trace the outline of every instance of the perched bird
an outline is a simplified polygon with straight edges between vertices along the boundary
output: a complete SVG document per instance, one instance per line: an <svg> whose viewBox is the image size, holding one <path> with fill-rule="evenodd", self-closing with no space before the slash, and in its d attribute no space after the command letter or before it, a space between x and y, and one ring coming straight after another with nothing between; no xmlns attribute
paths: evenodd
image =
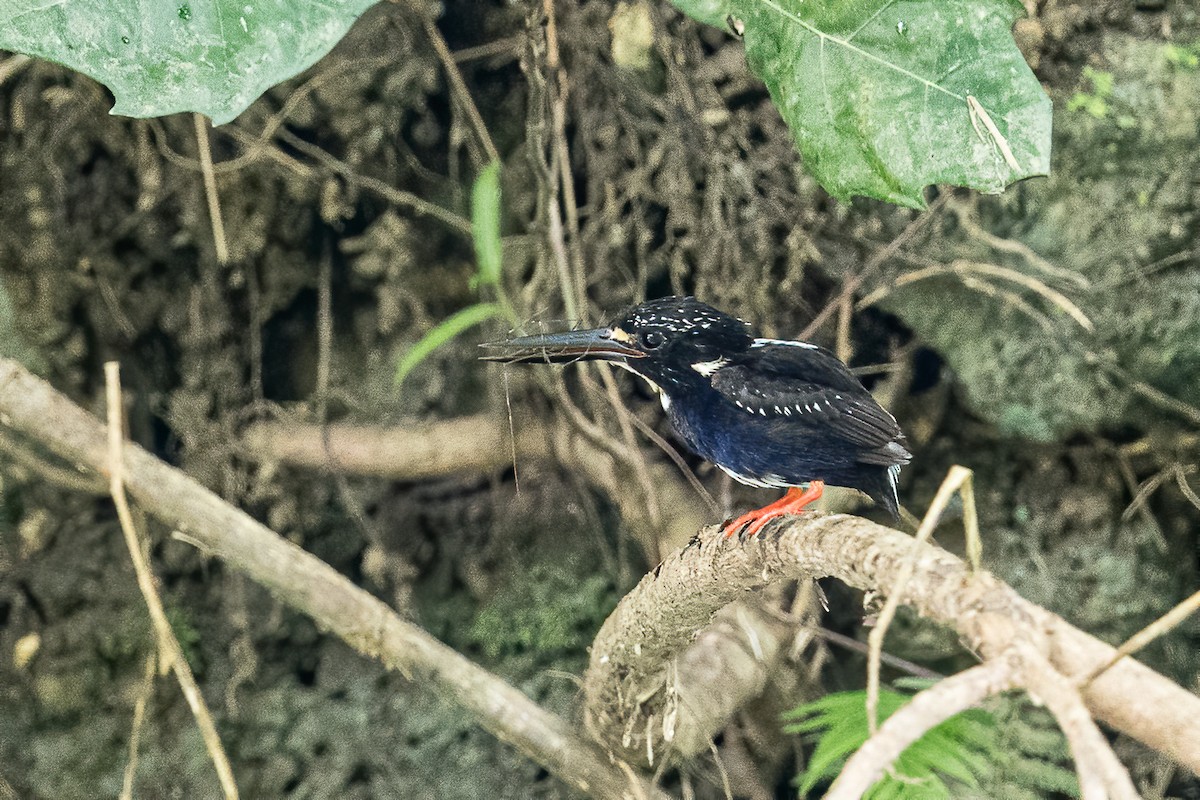
<svg viewBox="0 0 1200 800"><path fill-rule="evenodd" d="M745 485L789 489L781 500L736 518L724 528L728 536L748 525L747 535L754 535L772 519L797 512L821 496L825 483L858 489L898 517L897 479L900 467L912 459L895 418L881 407L842 361L828 350L807 342L759 338L749 324L689 297L668 297L635 306L608 327L554 334L525 336L483 345L496 351L483 359L511 363L603 360L628 369L648 381L656 391L675 431L688 447Z"/></svg>

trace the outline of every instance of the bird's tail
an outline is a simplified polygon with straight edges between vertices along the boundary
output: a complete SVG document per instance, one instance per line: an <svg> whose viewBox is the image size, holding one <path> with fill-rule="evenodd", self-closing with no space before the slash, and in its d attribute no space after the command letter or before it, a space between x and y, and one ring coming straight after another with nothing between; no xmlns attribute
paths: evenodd
<svg viewBox="0 0 1200 800"><path fill-rule="evenodd" d="M898 478L900 470L900 465L892 465L880 469L876 472L874 484L863 487L868 496L889 513L896 520L900 520L900 506L898 496Z"/></svg>

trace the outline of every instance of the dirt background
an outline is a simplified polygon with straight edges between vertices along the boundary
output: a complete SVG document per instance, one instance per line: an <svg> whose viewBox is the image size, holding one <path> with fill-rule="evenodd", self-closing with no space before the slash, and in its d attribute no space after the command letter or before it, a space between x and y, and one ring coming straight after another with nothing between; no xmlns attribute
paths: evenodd
<svg viewBox="0 0 1200 800"><path fill-rule="evenodd" d="M804 174L786 130L733 36L692 23L663 4L562 3L557 20L565 85L547 69L542 3L448 4L439 25L504 164L505 286L522 316L549 325L568 317L546 210L562 201L552 168L554 99L567 87L564 134L573 182L564 261L594 323L642 297L686 292L759 323L766 336L798 336L852 282L862 303L850 315L828 315L810 338L841 349L856 366L885 365L867 377L908 430L917 456L900 483L905 506L922 510L952 463L975 469L987 565L1027 597L1116 643L1196 589L1200 530L1200 268L1196 264L1200 181L1200 22L1194 2L1043 2L1017 27L1018 41L1055 102L1054 174L988 198L939 189L924 215L867 201L836 203ZM308 73L273 90L212 141L231 260L217 262L190 117L137 121L107 116L112 99L101 85L44 62L25 63L0 82L0 353L18 357L87 407L102 411L102 362L119 358L128 391L131 435L559 713L578 718L577 682L592 635L619 598L669 544L629 515L624 492L639 496L636 464L670 464L643 436L628 437L598 384L477 364L474 344L506 333L498 323L438 350L397 390L391 382L396 358L438 321L477 299L471 243L458 229L379 189L373 180L464 216L482 152L479 137L452 91L420 18L386 4L364 15L341 46ZM153 639L111 505L92 485L56 486L69 470L6 438L0 461L0 797L91 798L120 792L135 701L148 696L136 783L137 797L215 797L218 786L175 683L164 678L143 689ZM472 725L456 707L357 656L253 585L150 524L153 558L175 629L211 705L245 798L568 798L564 785ZM532 461L513 468L405 482L287 466L245 444L250 423L346 422L397 426L476 413L558 415L565 395L616 445L608 481L576 465ZM778 668L807 678L776 680L717 737L718 751L667 774L666 786L721 798L723 769L744 797L786 797L807 746L781 733L776 714L817 689L861 686L860 655L811 643ZM888 639L893 653L946 672L970 663L951 637L908 619ZM1146 661L1187 686L1200 689L1200 625L1194 619L1144 653ZM1127 741L1117 743L1147 796L1200 797L1200 785ZM826 627L862 639L863 598L830 586ZM692 466L725 513L767 500L692 460ZM640 420L669 437L648 392L623 377L614 386ZM1049 796L1015 774L980 796ZM961 264L999 265L1025 279L1000 279ZM961 545L953 519L937 535L952 550ZM899 236L904 244L881 264L871 260ZM1060 297L1088 317L1094 332L1074 320Z"/></svg>

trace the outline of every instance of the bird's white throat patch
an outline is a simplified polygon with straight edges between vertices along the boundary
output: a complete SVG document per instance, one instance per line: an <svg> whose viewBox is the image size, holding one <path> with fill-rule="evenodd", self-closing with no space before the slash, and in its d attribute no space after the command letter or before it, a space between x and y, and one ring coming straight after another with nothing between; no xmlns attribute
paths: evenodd
<svg viewBox="0 0 1200 800"><path fill-rule="evenodd" d="M714 360L702 362L694 363L690 365L693 370L705 377L710 377L718 370L729 363L729 359L723 356Z"/></svg>

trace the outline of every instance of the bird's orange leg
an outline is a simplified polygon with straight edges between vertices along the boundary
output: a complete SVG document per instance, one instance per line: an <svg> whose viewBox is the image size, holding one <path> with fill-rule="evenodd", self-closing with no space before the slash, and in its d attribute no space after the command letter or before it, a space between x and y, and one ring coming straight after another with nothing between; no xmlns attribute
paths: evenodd
<svg viewBox="0 0 1200 800"><path fill-rule="evenodd" d="M755 535L773 519L782 516L800 513L808 505L822 496L824 487L824 481L816 480L809 483L806 488L791 487L782 498L764 507L746 513L733 520L724 528L727 539L744 526L749 525L746 531L746 536L751 537Z"/></svg>

